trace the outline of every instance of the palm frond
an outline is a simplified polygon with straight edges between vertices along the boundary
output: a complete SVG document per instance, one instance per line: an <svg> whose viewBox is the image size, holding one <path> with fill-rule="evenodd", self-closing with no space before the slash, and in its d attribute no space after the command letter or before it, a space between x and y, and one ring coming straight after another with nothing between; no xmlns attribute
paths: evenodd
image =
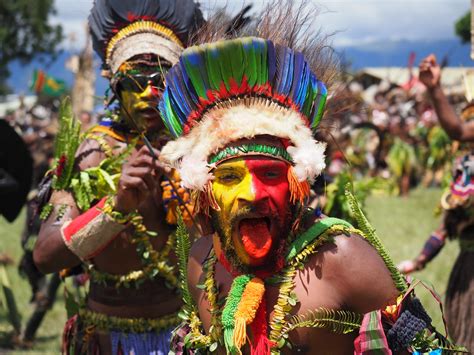
<svg viewBox="0 0 474 355"><path fill-rule="evenodd" d="M312 310L303 315L299 315L293 316L281 333L287 333L297 328L320 328L327 329L338 334L346 334L360 328L363 316L353 312L341 310L332 310L322 307L315 310Z"/></svg>
<svg viewBox="0 0 474 355"><path fill-rule="evenodd" d="M391 276L398 290L404 293L407 291L408 287L403 275L399 271L383 245L379 237L377 236L375 228L373 228L367 219L351 191L351 184L346 184L346 196L354 217L357 221L358 228L365 234L365 237L369 242L378 252L391 274Z"/></svg>
<svg viewBox="0 0 474 355"><path fill-rule="evenodd" d="M178 222L176 232L176 249L175 251L178 258L178 266L180 285L183 300L187 308L190 312L194 307L194 302L190 293L187 281L187 267L191 245L189 234L184 223L183 218L181 212L179 208L177 208L177 214Z"/></svg>

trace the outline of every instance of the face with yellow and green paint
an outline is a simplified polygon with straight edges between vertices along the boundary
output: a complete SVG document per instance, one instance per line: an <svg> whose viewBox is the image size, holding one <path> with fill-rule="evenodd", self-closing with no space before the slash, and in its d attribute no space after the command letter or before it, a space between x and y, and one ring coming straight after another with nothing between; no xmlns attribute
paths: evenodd
<svg viewBox="0 0 474 355"><path fill-rule="evenodd" d="M118 77L116 86L117 92L120 97L121 114L127 121L129 113L142 131L149 132L158 131L164 127L158 108L158 103L164 88L164 77L168 67L156 63L151 60L145 61L146 55L142 61L140 55L138 58L134 58L133 61L124 63L123 68L117 75Z"/></svg>
<svg viewBox="0 0 474 355"><path fill-rule="evenodd" d="M289 162L262 156L249 155L244 157L234 158L219 164L213 172L214 178L212 185L213 193L221 211L212 211L213 224L218 238L219 245L234 268L244 271L250 268L263 267L274 262L281 252L289 233L293 215L287 174L289 166Z"/></svg>

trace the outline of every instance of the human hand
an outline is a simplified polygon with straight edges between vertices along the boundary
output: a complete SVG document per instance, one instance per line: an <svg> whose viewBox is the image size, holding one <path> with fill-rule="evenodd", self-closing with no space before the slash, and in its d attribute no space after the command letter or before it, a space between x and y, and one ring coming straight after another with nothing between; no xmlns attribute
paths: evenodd
<svg viewBox="0 0 474 355"><path fill-rule="evenodd" d="M432 89L440 85L441 69L436 60L435 55L431 54L425 58L420 62L419 69L419 79L428 89Z"/></svg>
<svg viewBox="0 0 474 355"><path fill-rule="evenodd" d="M170 169L164 166L157 158L160 153L157 149L153 149L155 156L154 158L147 146L143 146L138 151L131 155L127 161L123 166L115 198L114 209L123 213L129 213L139 208L142 202L159 187L159 182L163 173L168 173Z"/></svg>
<svg viewBox="0 0 474 355"><path fill-rule="evenodd" d="M404 260L397 265L398 270L402 273L405 274L409 274L422 268L420 267L419 263L415 260Z"/></svg>

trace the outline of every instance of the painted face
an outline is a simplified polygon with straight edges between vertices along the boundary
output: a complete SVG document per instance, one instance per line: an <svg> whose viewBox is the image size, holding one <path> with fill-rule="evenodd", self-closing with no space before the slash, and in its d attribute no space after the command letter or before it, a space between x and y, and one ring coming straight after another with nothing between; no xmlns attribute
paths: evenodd
<svg viewBox="0 0 474 355"><path fill-rule="evenodd" d="M290 230L291 210L289 186L287 176L289 165L283 161L266 157L249 156L244 158L236 158L220 164L214 171L215 178L212 185L214 195L221 211L212 211L213 223L220 241L220 245L230 263L241 272L243 268L259 267L271 263L277 257L276 252L281 250L285 240Z"/></svg>
<svg viewBox="0 0 474 355"><path fill-rule="evenodd" d="M164 127L157 106L164 87L164 75L160 69L156 67L142 67L132 72L124 72L118 82L117 87L121 100L121 110L122 117L128 118L126 110L134 119L141 129L148 132L157 131Z"/></svg>

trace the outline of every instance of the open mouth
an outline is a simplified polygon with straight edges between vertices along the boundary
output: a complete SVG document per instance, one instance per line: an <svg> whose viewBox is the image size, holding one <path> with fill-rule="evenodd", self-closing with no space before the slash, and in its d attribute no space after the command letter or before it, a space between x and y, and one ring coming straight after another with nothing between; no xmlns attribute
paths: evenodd
<svg viewBox="0 0 474 355"><path fill-rule="evenodd" d="M248 218L242 219L239 223L239 230L243 247L250 258L257 260L265 258L271 249L273 240L270 232L271 226L271 220L267 217L262 217L260 218Z"/></svg>

